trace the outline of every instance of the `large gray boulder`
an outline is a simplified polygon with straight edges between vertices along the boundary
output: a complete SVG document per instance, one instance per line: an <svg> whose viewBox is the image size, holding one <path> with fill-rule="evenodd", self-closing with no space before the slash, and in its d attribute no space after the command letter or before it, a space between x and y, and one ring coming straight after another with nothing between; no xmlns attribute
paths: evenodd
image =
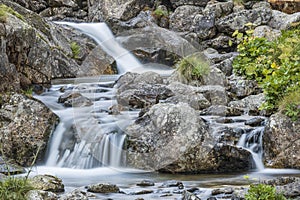
<svg viewBox="0 0 300 200"><path fill-rule="evenodd" d="M238 171L249 169L251 161L251 156L248 151L229 145L218 144L216 138L209 134L208 127L199 116L197 112L185 103L172 104L164 103L153 105L147 113L146 113L133 124L129 126L126 130L128 136L127 141L127 160L129 166L139 168L157 170L162 172L175 173L219 172Z"/></svg>
<svg viewBox="0 0 300 200"><path fill-rule="evenodd" d="M29 179L30 184L36 189L39 190L54 192L64 192L64 184L63 184L61 179L57 177L50 175L44 174L46 175L37 175Z"/></svg>
<svg viewBox="0 0 300 200"><path fill-rule="evenodd" d="M72 51L68 41L60 32L60 28L54 24L48 23L35 13L25 9L17 4L6 0L1 0L0 2L11 8L14 12L11 13L7 12L7 17L6 22L0 24L1 28L1 55L0 76L3 81L1 81L0 90L17 90L21 87L26 89L31 83L50 83L51 78L75 77L79 66L72 58Z"/></svg>
<svg viewBox="0 0 300 200"><path fill-rule="evenodd" d="M265 164L267 167L280 168L293 168L300 169L300 120L293 121L288 117L282 113L279 112L272 115L269 120L266 126L265 131L263 138L263 146L265 154L264 159L265 157Z"/></svg>
<svg viewBox="0 0 300 200"><path fill-rule="evenodd" d="M300 21L300 12L299 12L292 14L287 14L276 10L272 10L272 17L270 21L268 23L269 26L275 29L280 30L284 30L290 28L292 24Z"/></svg>
<svg viewBox="0 0 300 200"><path fill-rule="evenodd" d="M0 138L2 146L2 149L6 157L13 160L21 166L31 166L36 153L38 153L38 159L45 153L49 138L57 119L57 118L46 106L23 95L17 94L10 96L1 96L5 103L1 106L0 113Z"/></svg>

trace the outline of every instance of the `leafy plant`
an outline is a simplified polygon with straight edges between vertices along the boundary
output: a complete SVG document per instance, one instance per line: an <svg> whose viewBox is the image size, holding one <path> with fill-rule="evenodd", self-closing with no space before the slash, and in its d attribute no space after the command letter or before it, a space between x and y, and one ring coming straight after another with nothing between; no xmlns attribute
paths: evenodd
<svg viewBox="0 0 300 200"><path fill-rule="evenodd" d="M200 80L202 77L203 76L208 74L210 70L209 63L204 60L203 58L198 55L193 55L182 58L177 64L177 70L179 73L181 75L189 81L194 80Z"/></svg>
<svg viewBox="0 0 300 200"><path fill-rule="evenodd" d="M250 189L249 189L247 194L245 195L245 199L248 200L286 200L286 199L283 195L276 192L276 188L274 186L262 184L258 184L256 185L250 185Z"/></svg>
<svg viewBox="0 0 300 200"><path fill-rule="evenodd" d="M70 47L73 55L72 56L73 58L78 59L79 58L80 50L80 46L75 42L71 42Z"/></svg>
<svg viewBox="0 0 300 200"><path fill-rule="evenodd" d="M265 102L261 108L273 111L277 110L279 102L285 95L300 88L300 26L297 26L291 30L283 31L281 36L277 39L273 41L269 41L265 38L260 38L252 36L251 34L243 35L243 38L238 46L239 56L236 57L233 63L234 71L239 75L245 76L248 79L255 79L263 89L266 98Z"/></svg>

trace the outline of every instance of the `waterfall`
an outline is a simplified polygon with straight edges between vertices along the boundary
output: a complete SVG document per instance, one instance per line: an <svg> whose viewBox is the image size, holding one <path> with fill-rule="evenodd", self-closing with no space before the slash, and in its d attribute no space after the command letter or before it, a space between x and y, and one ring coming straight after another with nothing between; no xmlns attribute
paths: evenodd
<svg viewBox="0 0 300 200"><path fill-rule="evenodd" d="M82 23L62 22L57 22L55 23L67 25L75 28L78 29L95 40L96 43L101 46L102 49L108 54L114 58L117 64L118 72L120 74L131 71L131 72L136 71L138 71L143 68L142 64L127 50L120 45L117 41L110 29L105 23Z"/></svg>
<svg viewBox="0 0 300 200"><path fill-rule="evenodd" d="M243 147L251 153L254 163L257 169L260 171L264 169L264 166L262 160L263 151L262 144L262 140L264 129L264 127L259 127L247 133L244 133L239 140L237 146Z"/></svg>

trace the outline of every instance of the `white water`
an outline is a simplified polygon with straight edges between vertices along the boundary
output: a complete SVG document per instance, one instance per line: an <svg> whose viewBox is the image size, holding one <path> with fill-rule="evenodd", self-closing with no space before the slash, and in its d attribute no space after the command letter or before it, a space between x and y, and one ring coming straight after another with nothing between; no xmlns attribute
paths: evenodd
<svg viewBox="0 0 300 200"><path fill-rule="evenodd" d="M249 133L244 133L241 137L237 145L238 146L242 147L249 151L252 155L253 160L256 167L258 171L260 171L264 170L264 166L262 160L263 151L262 144L262 139L264 128L265 127L260 127L253 130Z"/></svg>
<svg viewBox="0 0 300 200"><path fill-rule="evenodd" d="M100 45L102 49L116 60L119 74L122 74L126 72L133 72L143 68L143 65L127 50L120 45L115 38L113 34L109 28L105 23L82 23L62 22L55 22L57 23L67 25L75 28L81 30L84 34L88 35L96 41L98 45Z"/></svg>
<svg viewBox="0 0 300 200"><path fill-rule="evenodd" d="M109 166L120 167L125 162L124 154L122 148L125 138L123 131L126 126L131 123L136 116L138 112L121 112L120 115L108 115L109 107L116 104L114 93L114 89L109 86L113 82L96 82L94 83L83 83L72 85L67 85L67 90L71 90L74 92L79 92L93 101L93 105L85 107L78 107L66 108L61 104L57 102L58 97L63 94L59 89L64 85L55 85L47 92L41 95L35 97L43 102L59 116L60 122L53 133L47 158L46 166L52 166L72 168L86 169L103 166Z"/></svg>

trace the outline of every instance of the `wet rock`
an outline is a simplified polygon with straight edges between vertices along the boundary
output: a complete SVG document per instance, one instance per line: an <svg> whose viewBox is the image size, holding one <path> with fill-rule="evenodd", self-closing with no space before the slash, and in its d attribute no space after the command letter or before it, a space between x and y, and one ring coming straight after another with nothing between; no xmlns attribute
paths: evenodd
<svg viewBox="0 0 300 200"><path fill-rule="evenodd" d="M100 193L119 193L120 189L116 185L110 184L106 184L98 183L100 184L91 185L87 187L87 191L89 192Z"/></svg>
<svg viewBox="0 0 300 200"><path fill-rule="evenodd" d="M161 187L165 188L170 187L178 187L180 189L184 188L184 186L182 182L181 181L171 180L169 181L167 181L162 184Z"/></svg>
<svg viewBox="0 0 300 200"><path fill-rule="evenodd" d="M140 191L132 193L135 195L139 195L150 194L154 192L153 190L142 190Z"/></svg>
<svg viewBox="0 0 300 200"><path fill-rule="evenodd" d="M272 11L269 7L265 6L267 7L261 7L249 10L244 10L237 12L231 14L218 20L217 19L216 26L218 30L218 31L223 33L230 34L237 30L241 32L245 31L247 28L246 24L249 23L255 24L255 26L263 25L267 24L270 20L272 15Z"/></svg>
<svg viewBox="0 0 300 200"><path fill-rule="evenodd" d="M299 12L292 14L286 14L282 12L276 10L272 10L272 17L268 24L268 25L274 29L279 30L285 30L289 28L293 23L298 22L300 21L300 12Z"/></svg>
<svg viewBox="0 0 300 200"><path fill-rule="evenodd" d="M272 115L269 119L266 125L265 132L263 138L263 147L265 155L265 160L266 166L270 167L279 168L291 168L300 169L300 151L299 153L300 145L300 141L299 134L300 128L300 123L299 119L296 121L292 121L290 118L279 112Z"/></svg>
<svg viewBox="0 0 300 200"><path fill-rule="evenodd" d="M256 118L252 118L246 121L245 120L245 125L254 126L254 127L257 126L263 126L265 123L266 119L261 117L254 117Z"/></svg>
<svg viewBox="0 0 300 200"><path fill-rule="evenodd" d="M59 97L58 102L59 103L63 103L65 107L76 107L89 106L93 104L91 100L86 97L82 96L83 95L78 92L70 91L66 91L64 94Z"/></svg>
<svg viewBox="0 0 300 200"><path fill-rule="evenodd" d="M186 191L184 191L182 195L182 200L202 200L194 194L190 192Z"/></svg>
<svg viewBox="0 0 300 200"><path fill-rule="evenodd" d="M203 94L199 93L199 91L197 87L195 87L187 85L177 82L173 82L167 86L175 95L167 99L166 98L166 102L172 103L176 103L175 104L179 102L187 103L193 108L196 110L200 110L206 108L210 106L210 102L205 98Z"/></svg>
<svg viewBox="0 0 300 200"><path fill-rule="evenodd" d="M49 191L37 190L30 190L30 191L26 193L26 196L25 194L26 199L31 200L54 200L58 199L58 196L54 193Z"/></svg>
<svg viewBox="0 0 300 200"><path fill-rule="evenodd" d="M243 114L243 110L236 108L229 107L221 105L213 105L208 108L201 111L200 113L203 115L209 115L226 116L238 116L242 114Z"/></svg>
<svg viewBox="0 0 300 200"><path fill-rule="evenodd" d="M23 95L19 94L14 94L12 95L2 95L3 102L0 111L0 132L2 133L0 137L2 145L2 149L6 158L11 159L16 163L22 166L31 166L36 153L38 153L38 160L40 160L46 149L50 135L57 120L57 118L46 106Z"/></svg>
<svg viewBox="0 0 300 200"><path fill-rule="evenodd" d="M219 69L227 76L233 75L232 74L233 68L232 66L233 58L228 58L230 59L226 59L222 61L221 62L214 65L213 66ZM229 84L228 80L227 83L228 84Z"/></svg>
<svg viewBox="0 0 300 200"><path fill-rule="evenodd" d="M64 184L63 184L61 179L51 175L38 175L29 179L30 183L35 189L40 190L55 192L64 192Z"/></svg>
<svg viewBox="0 0 300 200"><path fill-rule="evenodd" d="M217 200L217 198L215 197L211 197L207 198L207 200Z"/></svg>
<svg viewBox="0 0 300 200"><path fill-rule="evenodd" d="M127 106L135 108L144 108L159 103L160 100L164 100L174 95L172 91L168 89L165 85L161 85L157 84L156 85L144 84L137 84L139 85L134 85L139 89L133 89L127 90L119 94L117 94L117 100L119 104L123 106Z"/></svg>
<svg viewBox="0 0 300 200"><path fill-rule="evenodd" d="M229 102L228 106L234 108L242 110L244 110L244 112L249 114L250 115L257 115L262 114L259 109L263 102L264 102L265 98L263 93L256 95L251 95L244 98L242 100L234 101Z"/></svg>
<svg viewBox="0 0 300 200"><path fill-rule="evenodd" d="M211 193L212 195L227 194L231 194L235 191L234 190L233 188L219 188L217 189L213 189Z"/></svg>
<svg viewBox="0 0 300 200"><path fill-rule="evenodd" d="M260 93L261 89L258 86L257 82L254 80L246 80L242 77L234 75L233 75L229 78L230 92L234 93L235 96L239 98L243 98L250 95L254 95Z"/></svg>
<svg viewBox="0 0 300 200"><path fill-rule="evenodd" d="M60 200L87 200L91 199L96 198L96 195L93 194L88 192L82 191L78 189L73 190L72 192L64 194L59 197Z"/></svg>
<svg viewBox="0 0 300 200"><path fill-rule="evenodd" d="M154 186L155 184L153 181L149 180L144 180L139 183L137 183L137 186L145 187L150 186Z"/></svg>
<svg viewBox="0 0 300 200"><path fill-rule="evenodd" d="M186 6L181 6L175 9L174 14L173 12L170 16L170 30L177 31L177 32L192 31L193 29L193 21L196 15L202 12L203 9L197 6L185 5Z"/></svg>

